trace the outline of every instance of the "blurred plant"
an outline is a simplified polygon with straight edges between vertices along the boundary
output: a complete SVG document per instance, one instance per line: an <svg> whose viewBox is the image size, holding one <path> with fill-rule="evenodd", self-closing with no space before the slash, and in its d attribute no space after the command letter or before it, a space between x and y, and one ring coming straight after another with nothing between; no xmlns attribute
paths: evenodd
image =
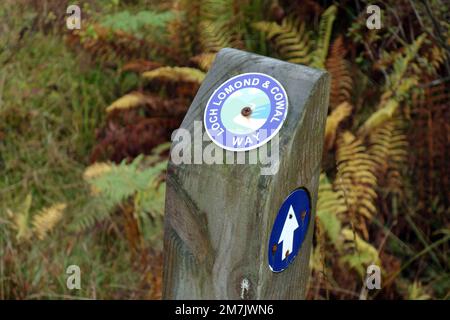
<svg viewBox="0 0 450 320"><path fill-rule="evenodd" d="M14 212L8 209L7 213L12 222L12 227L17 231L16 238L19 242L30 240L33 236L41 240L45 239L48 233L52 231L61 219L64 211L67 206L65 203L58 203L42 209L37 213L31 216L30 211L32 202L32 198L31 194L28 194L21 206Z"/></svg>
<svg viewBox="0 0 450 320"><path fill-rule="evenodd" d="M149 217L153 219L162 217L165 185L163 178L163 173L167 165L166 161L161 161L160 153L166 152L169 144L164 144L159 147L154 149L152 155L145 157L141 154L128 164L124 160L119 164L107 163L103 162L95 163L85 169L83 176L90 186L92 197L92 201L88 202L86 210L75 219L72 226L79 231L85 230L111 216L114 212L117 206L122 211L127 212L127 206L131 207L139 234L142 232L141 227L142 219ZM92 206L96 207L98 210L93 210Z"/></svg>

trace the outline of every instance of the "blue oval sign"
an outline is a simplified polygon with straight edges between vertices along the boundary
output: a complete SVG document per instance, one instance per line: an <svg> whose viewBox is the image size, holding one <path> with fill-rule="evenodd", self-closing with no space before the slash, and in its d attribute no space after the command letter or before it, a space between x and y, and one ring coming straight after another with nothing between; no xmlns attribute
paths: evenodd
<svg viewBox="0 0 450 320"><path fill-rule="evenodd" d="M304 187L293 191L284 201L280 208L274 223L268 245L268 261L270 269L274 272L280 272L286 269L295 258L302 245L308 229L311 213L310 196L308 192Z"/></svg>
<svg viewBox="0 0 450 320"><path fill-rule="evenodd" d="M207 134L214 143L227 150L234 151L244 151L257 148L267 142L278 133L286 117L288 108L288 98L285 90L281 84L271 76L261 73L244 73L231 78L219 86L211 96L206 106L204 117L204 122Z"/></svg>

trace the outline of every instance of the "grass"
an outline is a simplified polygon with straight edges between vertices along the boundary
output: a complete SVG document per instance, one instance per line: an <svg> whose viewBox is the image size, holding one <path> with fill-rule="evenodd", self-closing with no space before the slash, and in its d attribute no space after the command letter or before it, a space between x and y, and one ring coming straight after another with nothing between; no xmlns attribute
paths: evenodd
<svg viewBox="0 0 450 320"><path fill-rule="evenodd" d="M133 82L116 75L114 71L86 64L83 57L66 46L61 35L51 32L38 31L25 33L18 46L13 43L17 38L5 39L8 45L0 52L0 120L0 299L75 298L133 298L145 297L147 292L133 286L142 283L144 275L134 266L132 255L122 234L117 225L111 224L96 226L90 232L74 233L69 227L76 216L79 208L89 197L89 190L82 178L83 171L88 163L89 150L94 142L95 130L103 120L105 107L116 97L124 93ZM61 221L45 240L28 240L18 239L10 212L16 214L28 194L32 195L29 224L33 216L42 208L60 201L68 205ZM66 287L66 268L72 264L79 265L82 271L82 288L78 291L69 291ZM5 23L22 20L12 15ZM19 32L22 25L16 24L17 28L10 31L15 35ZM20 14L9 10L7 14Z"/></svg>

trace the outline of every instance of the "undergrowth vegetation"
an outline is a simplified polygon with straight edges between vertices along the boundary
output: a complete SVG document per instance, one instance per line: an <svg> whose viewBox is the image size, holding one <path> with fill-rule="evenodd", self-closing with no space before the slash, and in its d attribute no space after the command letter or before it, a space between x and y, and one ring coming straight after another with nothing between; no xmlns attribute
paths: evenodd
<svg viewBox="0 0 450 320"><path fill-rule="evenodd" d="M312 272L308 292L308 299L448 299L450 290L449 138L450 25L448 21L449 5L439 0L427 1L387 0L379 3L383 13L381 30L367 30L365 7L371 2L361 1L210 0L134 1L82 1L82 30L69 31L65 27L66 2L62 1L5 0L0 9L0 298L38 299L43 298L161 298L162 222L164 213L165 171L171 132L178 127L220 48L232 47L326 70L331 74L331 87L311 265ZM382 271L382 289L368 292L364 284L367 265L378 264ZM82 289L74 291L67 290L65 269L74 263L82 269Z"/></svg>

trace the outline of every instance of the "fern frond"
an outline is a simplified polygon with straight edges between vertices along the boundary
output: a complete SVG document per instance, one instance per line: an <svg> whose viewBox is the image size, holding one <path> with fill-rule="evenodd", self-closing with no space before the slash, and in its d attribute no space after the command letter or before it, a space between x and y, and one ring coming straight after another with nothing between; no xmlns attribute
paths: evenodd
<svg viewBox="0 0 450 320"><path fill-rule="evenodd" d="M402 188L402 170L405 166L408 160L408 142L405 130L405 124L403 118L400 116L395 116L393 119L388 121L373 132L369 137L369 152L376 164L376 173L379 186L384 186L388 191L399 193Z"/></svg>
<svg viewBox="0 0 450 320"><path fill-rule="evenodd" d="M212 65L215 59L216 55L216 53L202 53L191 58L191 62L192 60L198 67L204 71L208 71Z"/></svg>
<svg viewBox="0 0 450 320"><path fill-rule="evenodd" d="M129 93L115 101L111 105L107 107L106 111L108 115L108 120L118 120L118 118L123 118L130 114L125 111L141 108L145 111L145 115L150 118L145 120L155 119L157 117L173 118L182 117L186 112L188 107L186 99L181 98L169 99L156 95L135 91ZM134 126L138 126L138 122L134 122Z"/></svg>
<svg viewBox="0 0 450 320"><path fill-rule="evenodd" d="M127 94L113 102L113 103L106 108L106 112L109 113L113 111L131 109L139 107L143 105L147 102L147 96L140 92L132 92L128 94Z"/></svg>
<svg viewBox="0 0 450 320"><path fill-rule="evenodd" d="M175 18L169 23L168 30L169 37L171 41L171 45L181 61L186 60L198 52L199 42L198 36L201 31L199 26L201 19L201 11L202 5L201 1L183 0L174 0L172 10L175 14Z"/></svg>
<svg viewBox="0 0 450 320"><path fill-rule="evenodd" d="M157 79L175 82L191 82L200 84L205 78L205 73L200 70L194 68L184 67L163 67L142 73L143 78L149 80L153 80Z"/></svg>
<svg viewBox="0 0 450 320"><path fill-rule="evenodd" d="M141 215L143 212L148 213L155 217L163 215L164 202L165 184L161 182L161 177L167 165L167 161L162 161L156 162L156 157L162 149L168 149L166 144L154 150L153 156L145 157L139 156L128 164L124 161L118 165L101 163L92 165L86 169L84 177L91 187L95 192L87 203L83 209L83 213L73 222L72 226L76 231L81 231L93 226L97 222L103 221L113 213L115 208L122 204L129 199L133 200L135 212L137 216ZM143 165L148 167L142 168Z"/></svg>
<svg viewBox="0 0 450 320"><path fill-rule="evenodd" d="M344 46L343 37L339 36L332 44L329 56L326 61L325 67L331 76L330 99L330 106L332 110L345 101L350 101L353 88L353 81L345 60L346 50Z"/></svg>
<svg viewBox="0 0 450 320"><path fill-rule="evenodd" d="M386 84L386 88L391 91L396 95L399 95L398 91L404 80L409 67L412 61L417 58L417 54L425 39L426 35L422 34L411 44L405 47L405 51L401 58L399 58L394 61L393 68L392 72L389 74L388 81ZM404 92L400 92L400 94L404 94Z"/></svg>
<svg viewBox="0 0 450 320"><path fill-rule="evenodd" d="M203 52L210 53L217 53L221 48L230 47L241 48L242 44L241 37L242 29L240 25L242 9L245 5L235 0L202 0L199 41Z"/></svg>
<svg viewBox="0 0 450 320"><path fill-rule="evenodd" d="M347 264L358 273L363 280L366 275L366 270L368 265L375 264L381 267L381 262L379 257L378 250L373 246L360 237L357 233L355 233L350 229L346 228L342 230L342 235L345 242L344 246L346 251L349 252L339 258L340 262Z"/></svg>
<svg viewBox="0 0 450 320"><path fill-rule="evenodd" d="M13 228L17 231L16 238L19 241L24 240L28 240L32 235L32 231L30 227L30 210L32 202L32 195L33 194L29 193L20 207L14 212L8 209L8 215L12 220L13 224Z"/></svg>
<svg viewBox="0 0 450 320"><path fill-rule="evenodd" d="M416 58L417 53L421 46L426 36L423 34L416 39L413 43L405 48L405 53L394 61L393 69L388 78L385 91L380 102L379 109L368 118L358 130L358 135L365 136L382 124L392 118L401 102L410 94L412 88L418 84L418 77L415 75L407 75L408 68L411 66L412 60Z"/></svg>
<svg viewBox="0 0 450 320"><path fill-rule="evenodd" d="M114 203L109 202L100 196L98 192L90 197L79 209L76 217L69 226L69 229L76 232L81 232L89 229L93 227L96 223L106 221L114 212Z"/></svg>
<svg viewBox="0 0 450 320"><path fill-rule="evenodd" d="M378 110L371 114L371 115L363 124L359 129L358 132L359 135L364 136L368 135L372 131L387 121L391 119L398 108L399 104L397 100L392 98L387 101L382 108Z"/></svg>
<svg viewBox="0 0 450 320"><path fill-rule="evenodd" d="M212 21L202 21L200 24L200 28L201 32L200 37L200 41L201 47L203 52L217 52L221 49L225 47L229 47L231 42L231 37L228 33L221 29L222 26L218 25Z"/></svg>
<svg viewBox="0 0 450 320"><path fill-rule="evenodd" d="M340 123L348 117L352 112L352 106L347 102L343 102L333 110L331 114L327 117L324 142L324 150L330 150L333 146L335 142L336 137L338 128Z"/></svg>
<svg viewBox="0 0 450 320"><path fill-rule="evenodd" d="M432 296L428 293L424 287L420 282L416 280L408 286L408 295L406 298L409 300L431 300Z"/></svg>
<svg viewBox="0 0 450 320"><path fill-rule="evenodd" d="M165 163L163 162L142 171L138 169L138 166L143 157L141 156L135 159L132 163L128 164L124 161L118 165L114 165L111 170L107 171L102 175L91 179L88 182L98 190L102 196L112 203L118 204L135 193L137 191L145 190L149 183L150 183L157 178L165 168Z"/></svg>
<svg viewBox="0 0 450 320"><path fill-rule="evenodd" d="M32 221L33 228L33 232L37 235L38 239L43 240L46 236L48 232L52 231L58 222L62 219L63 213L67 205L64 203L58 203L49 207L42 209L38 214L33 217L33 223Z"/></svg>
<svg viewBox="0 0 450 320"><path fill-rule="evenodd" d="M153 70L162 66L159 62L150 61L142 59L135 59L137 60L130 61L123 65L120 71L123 72L134 72L139 73L139 74L144 72Z"/></svg>
<svg viewBox="0 0 450 320"><path fill-rule="evenodd" d="M411 111L411 128L408 132L408 139L411 145L410 153L414 154L414 157L410 157L410 166L413 170L413 174L410 175L411 181L414 187L417 206L430 215L433 216L440 212L448 213L450 206L450 168L449 164L450 152L450 131L449 127L450 111L449 105L450 97L450 87L448 81L428 87L418 94L413 96Z"/></svg>
<svg viewBox="0 0 450 320"><path fill-rule="evenodd" d="M427 58L427 62L431 65L431 69L430 73L436 74L438 69L443 65L447 58L446 52L444 48L435 45L434 44L429 51Z"/></svg>
<svg viewBox="0 0 450 320"><path fill-rule="evenodd" d="M311 54L312 46L309 33L305 29L305 24L294 17L291 16L284 19L280 25L275 22L259 22L252 24L255 29L265 33L267 40L271 41L275 49L281 58L289 62L310 65L312 58Z"/></svg>
<svg viewBox="0 0 450 320"><path fill-rule="evenodd" d="M332 5L326 9L321 16L319 27L319 31L316 48L312 57L312 61L311 66L317 68L324 69L326 59L328 55L328 51L332 32L332 28L337 12L337 7L334 5Z"/></svg>
<svg viewBox="0 0 450 320"><path fill-rule="evenodd" d="M337 160L337 175L333 185L337 190L341 191L344 197L353 223L363 234L366 239L368 235L365 219L370 220L376 212L375 200L377 199L377 194L375 190L377 185L377 181L375 173L376 164L367 151L361 140L348 131L341 133L337 141L336 162Z"/></svg>
<svg viewBox="0 0 450 320"><path fill-rule="evenodd" d="M342 227L341 223L340 216L346 212L347 208L343 198L338 192L334 191L325 173L320 174L317 208L317 217L321 227L326 233L335 246L339 247L340 239L340 235Z"/></svg>

